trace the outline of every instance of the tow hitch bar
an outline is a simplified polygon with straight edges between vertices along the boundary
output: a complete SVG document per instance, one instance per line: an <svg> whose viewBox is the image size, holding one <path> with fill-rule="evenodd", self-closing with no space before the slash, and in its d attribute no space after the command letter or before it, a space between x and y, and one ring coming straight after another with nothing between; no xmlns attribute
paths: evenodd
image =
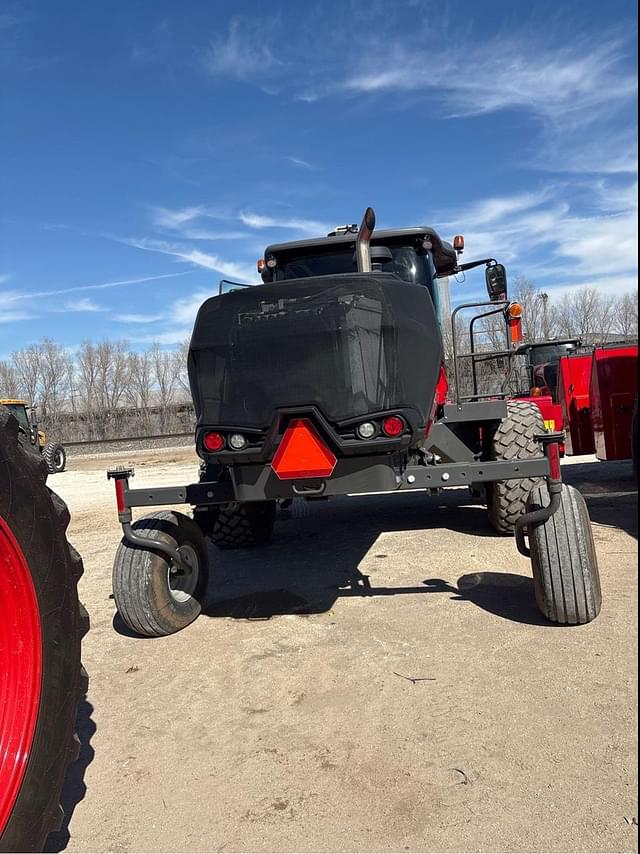
<svg viewBox="0 0 640 854"><path fill-rule="evenodd" d="M558 509L561 503L562 481L560 462L560 443L564 442L566 434L562 431L557 432L547 432L535 436L536 440L542 444L545 456L549 463L549 475L547 479L547 484L550 500L547 506L525 513L516 520L515 527L515 535L518 551L526 557L530 557L531 552L524 538L532 528L547 521Z"/></svg>

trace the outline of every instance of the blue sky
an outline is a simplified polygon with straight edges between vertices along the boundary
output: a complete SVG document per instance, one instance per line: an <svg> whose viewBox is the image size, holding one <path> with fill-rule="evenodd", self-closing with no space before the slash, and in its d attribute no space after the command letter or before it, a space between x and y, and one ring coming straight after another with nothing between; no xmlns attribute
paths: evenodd
<svg viewBox="0 0 640 854"><path fill-rule="evenodd" d="M433 225L446 239L461 231L466 238L465 260L491 255L507 263L510 276L525 275L552 293L588 283L614 294L637 288L636 16L632 2L571 2L355 2L216 2L144 0L133 2L8 2L0 2L1 134L0 357L47 334L68 347L109 335L142 348L154 339L169 347L187 337L198 305L224 277L254 280L255 262L269 242L323 234L335 224L359 220L365 205L374 205L380 226ZM482 287L481 272L454 286L453 300L477 295Z"/></svg>

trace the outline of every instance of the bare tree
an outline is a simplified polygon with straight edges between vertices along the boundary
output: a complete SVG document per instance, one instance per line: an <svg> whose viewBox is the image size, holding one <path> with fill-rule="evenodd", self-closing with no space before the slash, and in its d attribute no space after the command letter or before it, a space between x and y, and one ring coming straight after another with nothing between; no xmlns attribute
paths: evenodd
<svg viewBox="0 0 640 854"><path fill-rule="evenodd" d="M167 427L169 405L173 402L178 381L175 370L175 359L172 353L162 350L158 343L153 343L150 353L154 371L154 377L158 392L160 432L165 432Z"/></svg>
<svg viewBox="0 0 640 854"><path fill-rule="evenodd" d="M125 392L125 396L130 406L138 411L141 423L142 433L151 433L151 415L153 384L152 365L151 355L147 352L142 353L132 353L128 355L129 364L128 373L129 381Z"/></svg>
<svg viewBox="0 0 640 854"><path fill-rule="evenodd" d="M594 287L582 287L565 294L556 305L554 311L554 319L557 329L558 335L565 337L576 336L582 338L585 343L595 343L605 341L611 331L613 318L613 299L603 295Z"/></svg>
<svg viewBox="0 0 640 854"><path fill-rule="evenodd" d="M88 423L87 438L92 439L96 434L96 427L99 427L98 434L102 435L104 419L104 414L101 409L97 387L98 383L98 368L96 348L91 342L83 341L78 357L78 396L80 403L80 407Z"/></svg>
<svg viewBox="0 0 640 854"><path fill-rule="evenodd" d="M21 388L17 372L13 364L7 360L0 360L0 397L5 398L11 398L15 399L21 397Z"/></svg>
<svg viewBox="0 0 640 854"><path fill-rule="evenodd" d="M190 396L190 388L187 369L188 363L188 356L190 343L189 338L182 342L174 353L175 365L175 371L179 390Z"/></svg>
<svg viewBox="0 0 640 854"><path fill-rule="evenodd" d="M41 363L41 355L39 345L30 345L30 346L12 354L12 365L23 395L32 404L37 402L40 389Z"/></svg>
<svg viewBox="0 0 640 854"><path fill-rule="evenodd" d="M44 338L39 347L39 372L41 417L47 420L49 424L55 424L64 402L68 393L68 376L66 355L63 347L49 338Z"/></svg>
<svg viewBox="0 0 640 854"><path fill-rule="evenodd" d="M627 338L637 337L638 331L638 291L630 293L626 293L615 299L612 309L612 330L617 333Z"/></svg>

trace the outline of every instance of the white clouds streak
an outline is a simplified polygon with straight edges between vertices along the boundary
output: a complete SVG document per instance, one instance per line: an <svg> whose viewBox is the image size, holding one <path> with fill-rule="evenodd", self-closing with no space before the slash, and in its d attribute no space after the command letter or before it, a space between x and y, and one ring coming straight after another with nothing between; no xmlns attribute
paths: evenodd
<svg viewBox="0 0 640 854"><path fill-rule="evenodd" d="M159 314L154 315L152 314L116 314L113 319L117 322L131 324L140 324L155 323L163 320L165 315Z"/></svg>
<svg viewBox="0 0 640 854"><path fill-rule="evenodd" d="M6 311L0 310L0 323L12 323L18 321L28 320L33 319L36 315L27 312L19 311Z"/></svg>
<svg viewBox="0 0 640 854"><path fill-rule="evenodd" d="M509 261L513 270L544 282L546 287L568 283L586 284L616 281L621 291L637 285L637 184L633 182L624 185L607 183L601 180L584 186L583 191L591 201L591 210L576 212L565 199L565 187L551 185L538 193L525 194L490 199L460 211L456 217L448 217L443 229L456 232L464 222L465 240L470 257L496 257ZM533 260L533 256L545 258L543 262Z"/></svg>
<svg viewBox="0 0 640 854"><path fill-rule="evenodd" d="M168 255L196 266L221 273L226 276L249 282L256 278L256 274L249 265L227 261L214 254L207 253L180 243L148 238L122 238L118 241L136 248L157 253Z"/></svg>
<svg viewBox="0 0 640 854"><path fill-rule="evenodd" d="M292 156L288 156L284 159L293 165L309 170L314 170L317 168L308 161L301 158L296 157Z"/></svg>
<svg viewBox="0 0 640 854"><path fill-rule="evenodd" d="M94 290L102 290L159 280L187 275L188 271L182 272L140 277L97 284L80 285L71 287L31 292L26 291L20 292L12 292L11 301L26 300L63 295L78 292Z"/></svg>
<svg viewBox="0 0 640 854"><path fill-rule="evenodd" d="M223 220L229 222L239 222L248 228L260 230L271 228L286 229L307 235L318 236L330 230L327 224L319 221L293 217L285 217L259 214L251 211L232 212L209 208L204 205L196 205L177 209L162 207L152 209L152 224L167 230L176 232L185 239L203 239L218 240L246 238L246 232L212 232L207 234L206 230L193 225L198 220ZM313 169L310 165L303 161L298 162Z"/></svg>
<svg viewBox="0 0 640 854"><path fill-rule="evenodd" d="M69 312L73 312L84 313L82 312L94 313L108 311L105 307L99 305L90 299L88 298L82 298L78 299L65 301L64 306L60 311Z"/></svg>
<svg viewBox="0 0 640 854"><path fill-rule="evenodd" d="M266 24L260 21L253 21L236 17L231 21L226 36L217 35L212 41L204 57L204 66L209 75L233 77L240 80L246 80L257 74L262 78L273 70L283 67L285 63L273 53L265 38Z"/></svg>
<svg viewBox="0 0 640 854"><path fill-rule="evenodd" d="M286 218L261 215L247 211L240 213L239 218L245 225L258 230L271 228L284 229L301 232L310 236L320 236L327 233L330 229L328 225L319 221L296 218Z"/></svg>
<svg viewBox="0 0 640 854"><path fill-rule="evenodd" d="M191 335L192 330L196 315L203 302L212 295L209 291L199 290L185 297L180 298L172 302L164 319L164 327L149 334L134 336L129 336L131 340L137 343L150 343L157 342L164 345L172 345L179 344ZM124 317L139 319L143 316L129 315Z"/></svg>
<svg viewBox="0 0 640 854"><path fill-rule="evenodd" d="M469 116L509 109L524 109L542 118L582 123L596 112L634 96L637 88L634 74L620 71L620 58L624 53L624 45L617 39L589 45L579 41L563 48L552 45L546 46L516 37L477 45L466 44L440 51L412 49L398 42L376 52L375 59L361 59L360 69L347 78L343 85L346 90L359 93L416 91L429 92L446 103L452 116Z"/></svg>

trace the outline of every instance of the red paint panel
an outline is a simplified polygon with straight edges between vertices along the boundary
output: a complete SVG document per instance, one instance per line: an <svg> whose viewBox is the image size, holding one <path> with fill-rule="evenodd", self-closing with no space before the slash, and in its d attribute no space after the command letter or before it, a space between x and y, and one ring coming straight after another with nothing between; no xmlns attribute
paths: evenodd
<svg viewBox="0 0 640 854"><path fill-rule="evenodd" d="M594 453L595 447L591 421L591 410L590 389L592 354L582 355L568 355L560 359L558 371L558 399L562 409L564 425L567 432L566 446L568 455L581 455Z"/></svg>
<svg viewBox="0 0 640 854"><path fill-rule="evenodd" d="M591 400L591 420L594 437L596 457L603 460L629 459L631 455L631 424L633 407L637 394L638 346L628 345L596 348L593 353L590 394Z"/></svg>

